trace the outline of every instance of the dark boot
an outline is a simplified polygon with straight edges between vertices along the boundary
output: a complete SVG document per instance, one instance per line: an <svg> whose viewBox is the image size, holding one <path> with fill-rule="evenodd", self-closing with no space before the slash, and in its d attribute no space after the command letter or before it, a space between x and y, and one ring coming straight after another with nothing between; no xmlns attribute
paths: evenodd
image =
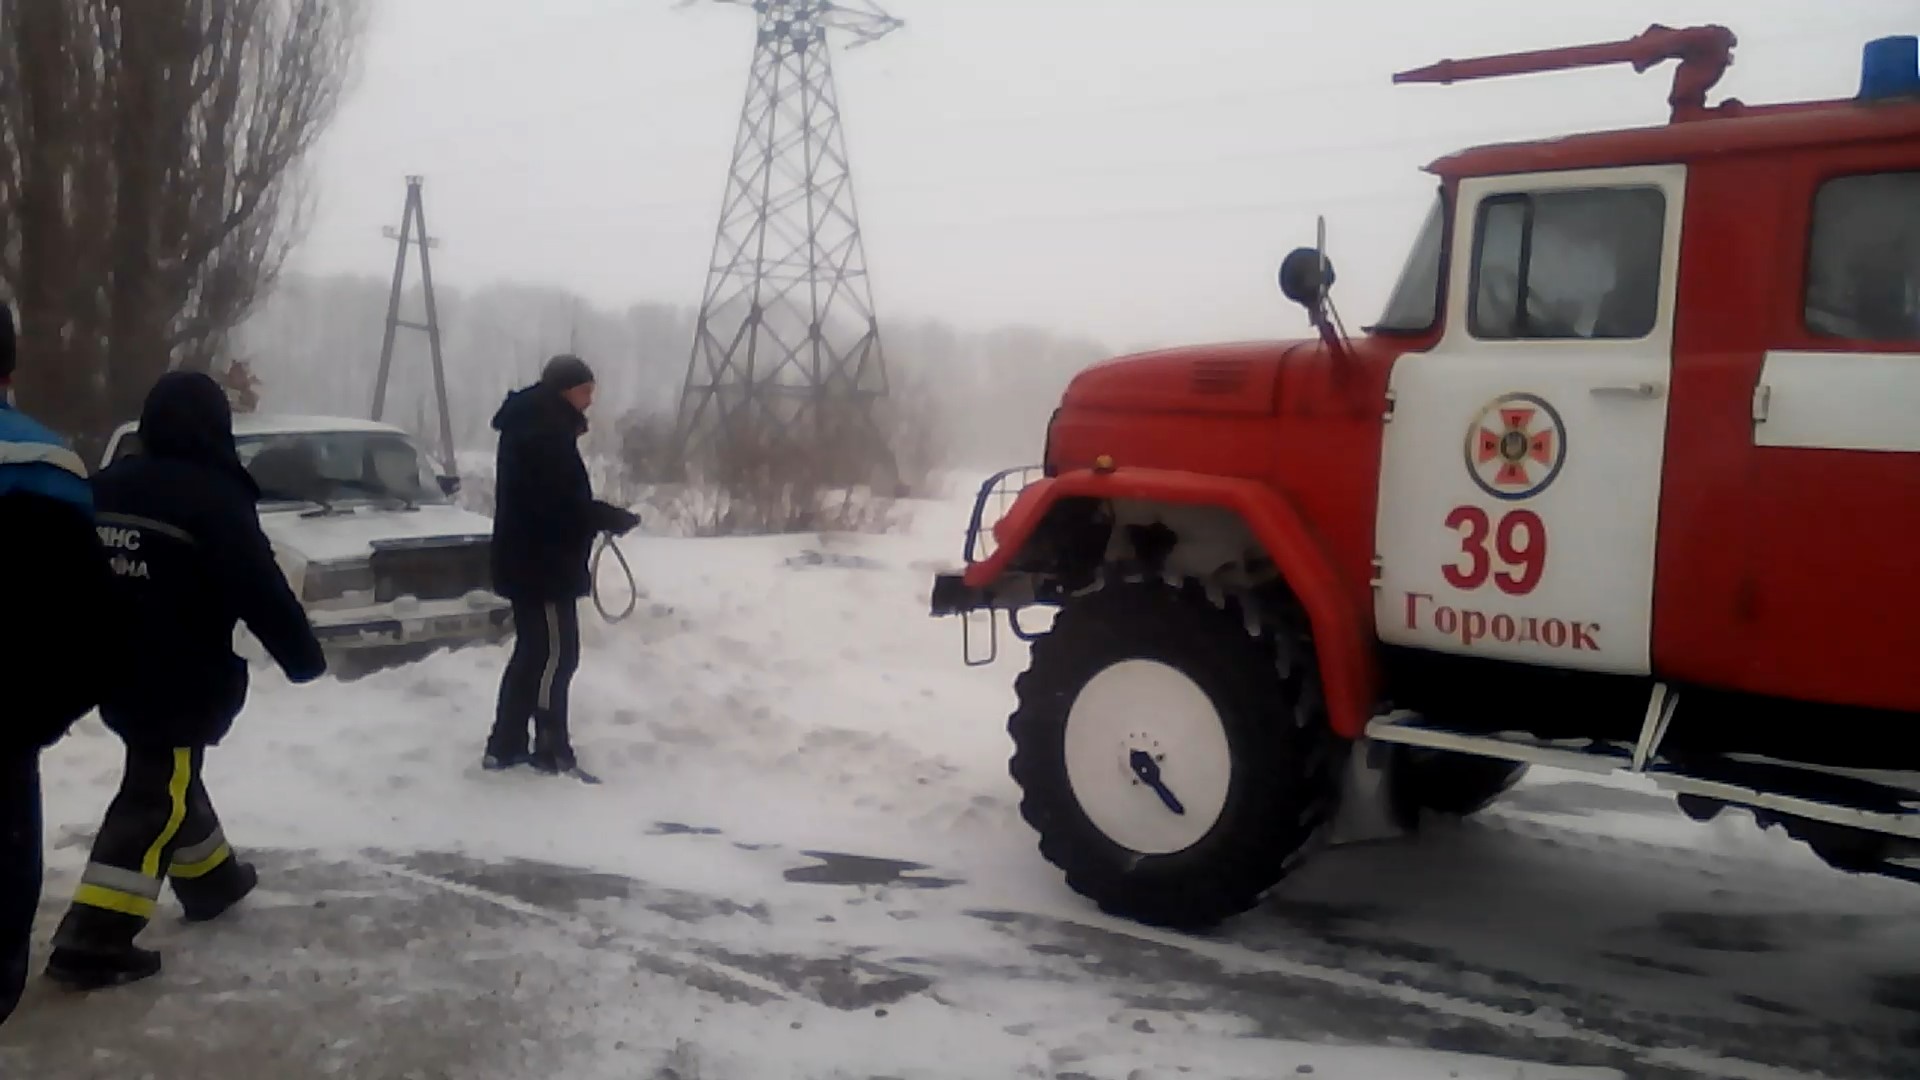
<svg viewBox="0 0 1920 1080"><path fill-rule="evenodd" d="M499 749L490 745L484 754L481 763L484 770L491 771L504 771L529 763L532 755L525 749Z"/></svg>
<svg viewBox="0 0 1920 1080"><path fill-rule="evenodd" d="M571 744L566 717L549 712L535 714L534 748L528 761L536 771L549 774L571 772L577 768L576 755Z"/></svg>
<svg viewBox="0 0 1920 1080"><path fill-rule="evenodd" d="M92 991L133 983L156 975L163 969L160 953L136 947L130 942L116 947L82 948L58 945L52 952L46 970L49 979L72 991Z"/></svg>
<svg viewBox="0 0 1920 1080"><path fill-rule="evenodd" d="M528 762L535 770L545 774L556 775L577 770L577 759L570 746L537 748L529 757Z"/></svg>
<svg viewBox="0 0 1920 1080"><path fill-rule="evenodd" d="M208 922L223 915L253 891L258 883L258 872L252 864L235 862L231 875L221 874L217 883L209 881L210 888L205 892L183 888L184 883L176 881L174 887L182 902L185 921L192 923Z"/></svg>

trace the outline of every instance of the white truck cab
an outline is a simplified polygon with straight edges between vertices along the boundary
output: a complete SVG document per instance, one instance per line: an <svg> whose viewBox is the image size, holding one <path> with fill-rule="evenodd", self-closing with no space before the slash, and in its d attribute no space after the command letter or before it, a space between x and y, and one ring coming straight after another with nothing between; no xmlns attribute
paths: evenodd
<svg viewBox="0 0 1920 1080"><path fill-rule="evenodd" d="M245 414L234 417L235 443L241 460L260 487L259 516L281 569L305 608L333 667L358 669L379 655L501 639L508 631L510 604L492 591L490 566L491 520L451 503L457 480L438 476L410 436L397 426L351 418ZM101 467L141 451L135 424L126 424L113 433ZM243 655L260 657L261 649L241 627L238 646Z"/></svg>

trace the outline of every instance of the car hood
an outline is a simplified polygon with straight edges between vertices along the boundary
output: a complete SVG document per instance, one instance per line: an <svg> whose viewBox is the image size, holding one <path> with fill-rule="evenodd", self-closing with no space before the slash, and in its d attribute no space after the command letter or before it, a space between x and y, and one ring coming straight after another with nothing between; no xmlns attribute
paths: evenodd
<svg viewBox="0 0 1920 1080"><path fill-rule="evenodd" d="M275 546L308 562L325 563L369 557L376 542L388 540L483 540L491 537L492 521L485 516L450 505L426 505L414 510L397 510L382 506L348 506L326 516L303 517L299 510L261 512L261 523Z"/></svg>

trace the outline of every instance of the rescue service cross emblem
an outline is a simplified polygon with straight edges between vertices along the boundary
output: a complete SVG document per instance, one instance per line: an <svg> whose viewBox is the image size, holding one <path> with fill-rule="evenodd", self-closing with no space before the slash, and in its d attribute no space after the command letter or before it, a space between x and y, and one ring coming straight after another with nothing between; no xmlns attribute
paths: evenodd
<svg viewBox="0 0 1920 1080"><path fill-rule="evenodd" d="M1541 493L1555 480L1566 458L1566 436L1561 417L1545 399L1532 394L1512 392L1486 405L1469 428L1465 449L1466 470L1481 490L1498 499L1510 501L1526 499Z"/></svg>

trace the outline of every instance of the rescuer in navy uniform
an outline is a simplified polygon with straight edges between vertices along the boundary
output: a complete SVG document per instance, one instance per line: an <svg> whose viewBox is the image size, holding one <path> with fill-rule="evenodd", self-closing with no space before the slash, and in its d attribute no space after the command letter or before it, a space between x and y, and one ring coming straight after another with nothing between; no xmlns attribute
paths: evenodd
<svg viewBox="0 0 1920 1080"><path fill-rule="evenodd" d="M246 701L247 665L231 651L236 621L243 621L293 681L306 683L325 673L325 660L305 613L282 575L256 513L259 490L237 457L228 400L219 385L203 374L176 372L163 375L147 397L139 425L141 453L107 467L95 481L97 532L108 553L120 647L114 682L99 706L103 720L126 744L126 765L119 791L107 811L70 909L56 933L47 975L75 989L95 989L145 978L160 970L160 955L133 945L168 881L191 922L221 916L256 886L258 873L228 845L200 775L205 749L223 738Z"/></svg>
<svg viewBox="0 0 1920 1080"><path fill-rule="evenodd" d="M100 618L107 617L107 559L94 532L92 492L83 463L56 435L12 407L10 387L15 366L15 331L11 310L0 304L0 574L5 574L5 617L0 620L0 806L0 1024L12 1014L22 994L29 969L31 932L42 884L42 826L38 754L97 704L100 673L72 671L75 658L98 654Z"/></svg>
<svg viewBox="0 0 1920 1080"><path fill-rule="evenodd" d="M590 593L589 561L594 537L602 531L624 535L640 522L631 512L596 500L577 443L587 429L586 413L595 392L593 372L579 357L562 354L548 361L537 384L509 394L491 423L499 433L496 467L496 501L492 547L494 588L513 605L516 641L500 687L496 717L482 764L489 769L505 769L524 762L550 774L577 770L567 717L568 688L579 658L578 600ZM531 753L528 742L529 718L534 728Z"/></svg>

